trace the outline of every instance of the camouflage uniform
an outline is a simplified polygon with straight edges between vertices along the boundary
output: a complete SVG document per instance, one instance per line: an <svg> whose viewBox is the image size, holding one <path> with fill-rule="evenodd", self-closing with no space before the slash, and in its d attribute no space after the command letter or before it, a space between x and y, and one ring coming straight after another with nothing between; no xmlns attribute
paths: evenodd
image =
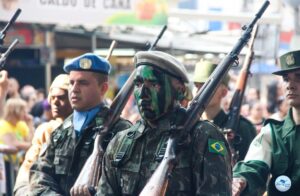
<svg viewBox="0 0 300 196"><path fill-rule="evenodd" d="M241 138L241 140L235 144L234 145L234 149L238 150L239 155L238 157L238 161L243 160L245 157L249 147L252 141L255 137L256 135L256 131L253 125L250 121L245 118L241 116L239 121L239 125L238 125L236 134L240 136ZM226 123L228 118L228 114L225 113L224 110L221 110L213 120L213 123L221 128L225 126Z"/></svg>
<svg viewBox="0 0 300 196"><path fill-rule="evenodd" d="M134 94L142 119L132 127L125 131L118 133L109 144L102 163L102 175L99 183L97 195L138 195L142 190L153 173L163 158L167 141L170 135L170 131L173 124L181 125L185 122L186 114L186 110L182 108L177 104L172 105L172 100L180 100L180 90L176 90L174 86L170 85L169 81L176 85L175 76L182 83L188 81L183 65L179 63L172 57L164 53L156 51L150 52L140 52L136 54L135 59L137 67L135 79L135 83ZM217 127L206 121L199 121L186 136L177 142L176 151L176 165L172 172L167 188L166 195L231 195L231 156L229 152L229 148L223 135ZM179 131L188 131L183 129Z"/></svg>
<svg viewBox="0 0 300 196"><path fill-rule="evenodd" d="M33 165L30 172L30 195L68 195L71 188L75 182L86 160L92 152L95 137L97 133L95 126L101 126L104 118L106 116L108 109L107 107L102 107L94 120L89 124L80 137L77 137L74 130L72 120L72 116L68 117L61 126L60 126L52 133L46 152L45 150ZM115 133L118 131L131 127L129 121L119 120L113 127L111 131ZM107 142L102 144L103 146L107 146ZM96 121L101 122L96 124Z"/></svg>
<svg viewBox="0 0 300 196"><path fill-rule="evenodd" d="M188 145L179 146L179 153L177 156L178 161L170 179L166 195L184 195L188 196L197 195L231 195L231 172L230 161L230 157L229 148L223 135L215 126L207 121L198 122L191 136L192 140ZM102 174L97 195L138 195L141 191L157 167L160 161L155 161L158 146L163 142L167 142L168 130L163 126L154 131L141 120L133 127L125 131L118 133L108 146L107 153L104 158ZM120 144L129 137L134 137L134 143L132 148L128 154L123 159L120 163L114 164L117 155L120 149ZM210 141L218 141L222 143L223 151L219 153L210 151L209 145ZM180 114L176 113L177 117Z"/></svg>
<svg viewBox="0 0 300 196"><path fill-rule="evenodd" d="M18 174L15 182L14 191L14 196L22 196L26 194L29 188L29 175L30 169L32 165L37 159L44 144L45 145L50 137L52 132L58 127L62 124L63 120L69 116L73 112L67 95L68 91L69 83L69 76L66 74L59 74L53 81L49 89L48 97L48 101L51 105L51 108L56 110L58 112L52 112L54 119L44 123L38 126L34 133L31 147L27 151L23 162L18 171Z"/></svg>
<svg viewBox="0 0 300 196"><path fill-rule="evenodd" d="M81 171L87 159L92 153L94 145L94 140L98 133L97 127L103 126L109 114L109 108L103 104L103 100L108 87L108 76L110 72L111 66L107 60L92 53L87 53L75 58L64 66L64 71L69 73L69 79L70 83L68 89L70 102L73 109L73 114L62 123L52 134L50 138L47 142L47 151L41 150L41 154L37 161L33 165L30 170L30 191L29 195L70 195L70 191ZM111 127L110 132L100 145L105 150L109 140L117 132L129 128L131 124L127 121L118 119L116 123L112 125L104 125ZM83 191L88 191L85 186Z"/></svg>

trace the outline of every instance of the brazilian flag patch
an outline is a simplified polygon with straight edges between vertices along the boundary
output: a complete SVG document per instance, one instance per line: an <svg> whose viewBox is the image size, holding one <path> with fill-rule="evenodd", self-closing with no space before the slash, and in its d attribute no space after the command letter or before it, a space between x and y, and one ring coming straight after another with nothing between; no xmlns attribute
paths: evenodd
<svg viewBox="0 0 300 196"><path fill-rule="evenodd" d="M209 152L219 154L223 156L224 156L226 152L226 148L224 142L212 139L210 139L208 140Z"/></svg>

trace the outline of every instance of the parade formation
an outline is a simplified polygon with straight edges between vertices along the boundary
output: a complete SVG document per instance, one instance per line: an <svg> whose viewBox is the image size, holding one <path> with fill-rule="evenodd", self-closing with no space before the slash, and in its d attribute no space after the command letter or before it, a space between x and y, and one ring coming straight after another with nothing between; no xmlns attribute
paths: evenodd
<svg viewBox="0 0 300 196"><path fill-rule="evenodd" d="M24 85L21 90L18 81L10 76L6 68L8 59L19 43L18 39L13 40L0 55L0 195L31 196L35 195L106 196L132 195L149 196L191 196L195 195L212 196L266 195L275 196L293 196L300 195L300 154L297 148L300 136L298 132L300 121L300 50L291 50L279 56L277 62L280 68L272 73L278 80L280 85L276 86L276 96L272 97L278 105L277 111L282 113L269 112L258 127L253 114L260 93L252 97L246 92L255 51L253 47L259 27L259 22L271 2L265 1L255 13L247 25L242 28L242 34L238 37L232 49L220 59L212 58L203 58L193 66L193 72L189 73L184 63L170 53L156 49L157 43L161 41L167 28L166 24L145 51L138 51L133 56L133 69L112 100L106 94L113 84L111 74L115 71L110 58L115 46L114 41L106 58L91 52L81 54L63 63L63 73L56 76L42 99L38 97L38 91L29 85ZM0 42L1 50L8 31L22 15L21 9L17 9L0 33ZM75 7L81 5L80 1L39 1L43 5ZM239 56L244 48L248 49L241 69L235 79L230 73L230 69L239 65ZM130 1L104 1L103 6L130 8ZM147 17L153 7L144 2L137 5L140 15L148 5L143 17ZM95 1L84 1L84 7L95 8L100 5ZM264 111L256 111L258 116ZM37 119L35 113L40 113Z"/></svg>

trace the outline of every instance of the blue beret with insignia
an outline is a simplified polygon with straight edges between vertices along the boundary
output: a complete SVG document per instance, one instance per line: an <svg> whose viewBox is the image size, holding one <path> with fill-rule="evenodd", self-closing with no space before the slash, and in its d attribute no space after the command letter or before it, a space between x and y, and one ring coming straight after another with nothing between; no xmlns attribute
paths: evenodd
<svg viewBox="0 0 300 196"><path fill-rule="evenodd" d="M104 58L102 57L100 57L92 53L87 53L75 58L68 63L64 65L64 71L68 73L70 73L70 71L88 71L102 73L107 75L110 73L111 67L110 63Z"/></svg>

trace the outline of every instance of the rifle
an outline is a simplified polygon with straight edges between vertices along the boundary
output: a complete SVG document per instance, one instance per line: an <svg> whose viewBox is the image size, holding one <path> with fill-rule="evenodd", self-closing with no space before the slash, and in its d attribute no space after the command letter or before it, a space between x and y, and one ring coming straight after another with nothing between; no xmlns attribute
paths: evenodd
<svg viewBox="0 0 300 196"><path fill-rule="evenodd" d="M247 43L251 35L254 26L258 20L266 10L270 3L269 1L265 1L263 5L255 16L249 25L243 28L244 32L239 40L230 53L226 55L224 59L218 65L200 90L193 99L190 104L186 111L186 118L183 125L172 125L164 157L160 164L153 174L140 194L140 196L150 196L165 195L167 188L169 179L172 171L176 164L176 149L178 142L182 142L182 138L188 138L189 135L192 129L198 121L208 104L211 98L215 92L218 86L224 78L233 63L237 62L238 56L243 48Z"/></svg>
<svg viewBox="0 0 300 196"><path fill-rule="evenodd" d="M97 127L98 133L95 139L93 152L92 153L87 160L80 173L76 181L71 190L71 194L75 195L72 190L77 187L87 185L91 194L95 194L98 183L101 176L101 164L105 150L101 145L104 140L109 133L111 126L118 120L120 115L132 92L134 87L133 82L135 75L135 69L129 77L126 82L121 89L114 99L111 105L109 110L108 115L104 124L103 127ZM156 45L159 39L161 38L167 27L166 24L159 34L155 41L148 50L152 50Z"/></svg>
<svg viewBox="0 0 300 196"><path fill-rule="evenodd" d="M2 53L0 56L0 69L1 71L4 67L5 61L6 63L7 58L12 51L13 51L15 47L19 42L18 38L17 40L16 38L13 43L9 46L5 53Z"/></svg>
<svg viewBox="0 0 300 196"><path fill-rule="evenodd" d="M11 19L10 20L4 28L0 33L0 45L4 44L3 43L4 38L6 37L6 33L7 31L13 23L14 23L21 12L21 10L22 9L18 8Z"/></svg>
<svg viewBox="0 0 300 196"><path fill-rule="evenodd" d="M236 84L236 88L232 99L230 105L229 110L228 119L224 127L224 133L227 134L227 138L226 138L230 147L232 155L232 166L234 166L237 161L239 157L239 152L235 149L234 145L239 144L242 140L242 139L239 134L237 134L238 123L240 118L240 110L242 103L246 86L247 80L250 73L250 67L252 63L254 55L253 47L255 38L257 34L258 27L259 26L255 25L251 38L249 42L248 48L244 62L237 81Z"/></svg>

